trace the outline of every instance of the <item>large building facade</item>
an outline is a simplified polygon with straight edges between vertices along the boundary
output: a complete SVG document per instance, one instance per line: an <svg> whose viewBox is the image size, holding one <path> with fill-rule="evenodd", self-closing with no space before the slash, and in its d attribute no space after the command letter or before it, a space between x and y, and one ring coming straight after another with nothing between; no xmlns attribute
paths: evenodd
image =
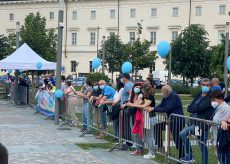
<svg viewBox="0 0 230 164"><path fill-rule="evenodd" d="M64 17L63 58L64 75L75 74L79 76L83 76L92 71L91 64L92 60L96 57L97 51L101 47L101 43L103 36L107 37L113 33L118 34L123 42L128 42L132 39L137 37L137 22L141 23L143 27L143 32L140 37L152 41L152 49L154 49L159 42L163 40L170 42L175 39L181 31L190 24L200 24L208 31L209 35L210 45L215 45L220 42L221 34L225 32L225 23L230 20L228 13L230 10L230 0L65 0L65 6ZM0 2L0 34L6 35L15 31L17 21L23 24L26 16L31 13L40 12L42 16L47 17L47 28L56 28L58 23L58 14L59 6L57 0L31 0L25 1L24 0L9 2ZM156 61L154 71L164 71L165 67L163 63L164 59L158 58ZM148 70L139 72L144 76L148 74Z"/></svg>

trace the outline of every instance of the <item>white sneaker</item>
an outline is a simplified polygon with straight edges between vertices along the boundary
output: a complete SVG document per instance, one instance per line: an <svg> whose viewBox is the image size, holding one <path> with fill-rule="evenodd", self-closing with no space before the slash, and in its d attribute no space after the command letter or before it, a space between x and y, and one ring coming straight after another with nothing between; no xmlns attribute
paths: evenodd
<svg viewBox="0 0 230 164"><path fill-rule="evenodd" d="M149 154L144 155L143 158L146 159L151 159L155 158L155 155L153 154L147 153Z"/></svg>

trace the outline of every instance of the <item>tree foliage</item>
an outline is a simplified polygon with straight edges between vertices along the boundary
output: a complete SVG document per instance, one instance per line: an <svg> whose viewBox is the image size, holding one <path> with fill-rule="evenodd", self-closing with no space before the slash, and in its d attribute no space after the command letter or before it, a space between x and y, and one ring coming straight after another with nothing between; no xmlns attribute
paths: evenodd
<svg viewBox="0 0 230 164"><path fill-rule="evenodd" d="M109 67L109 69L108 67L109 72L120 72L120 70L121 66L124 61L128 60L128 58L127 54L125 54L123 50L124 50L124 46L122 42L119 37L120 36L115 35L111 35L105 42L105 63L107 63ZM99 52L99 57L102 57L102 49L100 49Z"/></svg>
<svg viewBox="0 0 230 164"><path fill-rule="evenodd" d="M192 80L190 81L193 82L193 78L200 77L209 77L210 75L210 69L208 69L208 68L210 64L211 56L208 50L209 42L207 38L208 33L207 32L204 28L199 25L191 25L183 30L176 40L172 43L172 73L175 75L181 75L181 76ZM168 60L167 58L167 62L168 64Z"/></svg>
<svg viewBox="0 0 230 164"><path fill-rule="evenodd" d="M12 53L13 51L11 48L9 41L7 37L3 35L0 35L0 60L3 59Z"/></svg>
<svg viewBox="0 0 230 164"><path fill-rule="evenodd" d="M119 36L115 35L111 35L105 42L105 54L106 63L108 64L110 73L111 72L115 72L116 71L120 72L122 64L127 61L131 62L133 65L134 69L138 70L146 68L152 67L155 61L156 57L156 52L150 52L149 49L151 45L151 42L147 41L148 40L141 41L139 36L142 34L142 27L140 23L138 23L138 31L137 29L138 38L132 42L124 43L120 40ZM100 49L99 52L99 57L102 57L102 49Z"/></svg>
<svg viewBox="0 0 230 164"><path fill-rule="evenodd" d="M217 77L221 79L223 79L224 69L224 64L225 48L225 39L223 34L222 38L221 43L215 46L212 46L210 50L210 53L212 57L212 59L210 63L210 68L213 76ZM230 41L229 43L229 53L230 51Z"/></svg>
<svg viewBox="0 0 230 164"><path fill-rule="evenodd" d="M20 31L21 43L26 43L37 53L42 57L47 60L51 61L55 61L56 59L57 40L57 36L55 33L55 29L47 29L46 26L46 19L45 17L41 17L40 13L35 13L37 14L30 14L25 18L25 22Z"/></svg>
<svg viewBox="0 0 230 164"><path fill-rule="evenodd" d="M92 82L95 81L97 82L101 80L105 80L107 82L111 81L110 80L108 76L102 73L96 72L97 73L92 73L88 74L87 79L88 80Z"/></svg>

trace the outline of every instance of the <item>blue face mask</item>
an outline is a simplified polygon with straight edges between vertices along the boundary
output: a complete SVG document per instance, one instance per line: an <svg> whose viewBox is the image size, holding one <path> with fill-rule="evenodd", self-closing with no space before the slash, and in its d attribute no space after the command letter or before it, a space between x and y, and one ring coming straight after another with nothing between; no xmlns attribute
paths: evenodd
<svg viewBox="0 0 230 164"><path fill-rule="evenodd" d="M120 82L123 83L124 83L123 79L121 77Z"/></svg>
<svg viewBox="0 0 230 164"><path fill-rule="evenodd" d="M94 91L95 90L98 90L98 86L93 86Z"/></svg>
<svg viewBox="0 0 230 164"><path fill-rule="evenodd" d="M106 87L104 85L100 85L100 89L102 90Z"/></svg>
<svg viewBox="0 0 230 164"><path fill-rule="evenodd" d="M201 89L202 93L208 93L209 91L209 87L205 86L202 86Z"/></svg>
<svg viewBox="0 0 230 164"><path fill-rule="evenodd" d="M87 86L87 84L85 84L82 86L86 88Z"/></svg>
<svg viewBox="0 0 230 164"><path fill-rule="evenodd" d="M135 87L134 89L134 93L137 93L135 94L140 93L140 88Z"/></svg>

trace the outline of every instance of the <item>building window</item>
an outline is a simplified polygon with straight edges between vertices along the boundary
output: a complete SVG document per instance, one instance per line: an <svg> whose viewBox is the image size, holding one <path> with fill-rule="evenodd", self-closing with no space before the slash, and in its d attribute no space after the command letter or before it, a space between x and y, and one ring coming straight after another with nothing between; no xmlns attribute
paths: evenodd
<svg viewBox="0 0 230 164"><path fill-rule="evenodd" d="M115 11L116 10L110 10L110 18L115 18L115 13L116 15Z"/></svg>
<svg viewBox="0 0 230 164"><path fill-rule="evenodd" d="M136 17L136 9L130 9L130 17Z"/></svg>
<svg viewBox="0 0 230 164"><path fill-rule="evenodd" d="M172 39L173 41L177 39L178 35L178 31L172 31Z"/></svg>
<svg viewBox="0 0 230 164"><path fill-rule="evenodd" d="M12 13L10 13L9 17L10 21L13 21L14 19L14 14Z"/></svg>
<svg viewBox="0 0 230 164"><path fill-rule="evenodd" d="M49 19L52 20L54 19L54 12L50 12L49 15Z"/></svg>
<svg viewBox="0 0 230 164"><path fill-rule="evenodd" d="M77 20L77 11L73 11L72 14L72 18L73 20Z"/></svg>
<svg viewBox="0 0 230 164"><path fill-rule="evenodd" d="M76 45L77 43L77 33L72 33L72 38L71 39L72 45Z"/></svg>
<svg viewBox="0 0 230 164"><path fill-rule="evenodd" d="M178 17L179 13L179 8L178 7L174 7L173 10L173 17Z"/></svg>
<svg viewBox="0 0 230 164"><path fill-rule="evenodd" d="M223 36L225 35L225 30L218 30L218 44L220 44L222 40L223 38L224 40Z"/></svg>
<svg viewBox="0 0 230 164"><path fill-rule="evenodd" d="M135 40L135 32L129 32L129 41L132 42Z"/></svg>
<svg viewBox="0 0 230 164"><path fill-rule="evenodd" d="M156 17L157 15L157 9L156 8L152 8L151 11L151 17Z"/></svg>
<svg viewBox="0 0 230 164"><path fill-rule="evenodd" d="M96 11L91 11L91 19L96 19Z"/></svg>
<svg viewBox="0 0 230 164"><path fill-rule="evenodd" d="M75 61L71 61L71 72L76 72L77 62Z"/></svg>
<svg viewBox="0 0 230 164"><path fill-rule="evenodd" d="M89 61L89 72L93 72L92 63L92 61Z"/></svg>
<svg viewBox="0 0 230 164"><path fill-rule="evenodd" d="M221 15L225 15L226 11L226 6L224 5L220 5L219 8L219 14Z"/></svg>
<svg viewBox="0 0 230 164"><path fill-rule="evenodd" d="M195 9L195 15L197 16L201 16L202 12L202 8L199 6L198 5Z"/></svg>
<svg viewBox="0 0 230 164"><path fill-rule="evenodd" d="M90 45L95 45L96 41L96 33L95 32L91 32L90 35Z"/></svg>
<svg viewBox="0 0 230 164"><path fill-rule="evenodd" d="M150 40L152 44L156 45L156 32L150 32Z"/></svg>

